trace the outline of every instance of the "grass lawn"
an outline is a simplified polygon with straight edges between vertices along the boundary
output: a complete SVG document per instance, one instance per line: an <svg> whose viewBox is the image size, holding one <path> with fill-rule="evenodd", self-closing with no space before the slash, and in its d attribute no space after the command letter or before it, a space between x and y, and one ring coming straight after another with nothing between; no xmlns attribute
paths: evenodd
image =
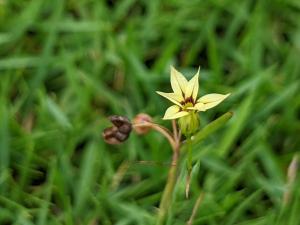
<svg viewBox="0 0 300 225"><path fill-rule="evenodd" d="M210 93L231 93L230 97L216 108L200 114L202 128L226 112L233 112L233 116L224 126L193 146L193 166L189 199L185 198L186 156L182 151L177 180L169 208L166 225L186 225L197 202L193 225L300 225L300 191L299 187L300 145L300 2L296 0L215 0L140 0L0 0L0 225L7 225L74 225L150 225L155 224L161 197L166 183L172 151L166 139L154 130L143 136L132 133L127 141L120 145L107 145L102 138L102 130L111 125L107 117L111 115L124 115L131 119L137 114L142 112L151 115L154 121L171 129L171 122L162 120L165 110L172 104L154 92L158 90L170 92L170 65L174 66L190 79L201 65L199 88L200 96Z"/></svg>

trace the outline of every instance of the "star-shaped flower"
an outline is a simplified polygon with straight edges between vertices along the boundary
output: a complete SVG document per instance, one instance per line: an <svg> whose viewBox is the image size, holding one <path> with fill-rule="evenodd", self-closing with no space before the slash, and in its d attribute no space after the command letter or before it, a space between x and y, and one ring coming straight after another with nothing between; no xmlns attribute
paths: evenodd
<svg viewBox="0 0 300 225"><path fill-rule="evenodd" d="M158 94L166 98L175 104L167 109L163 118L164 120L168 120L175 119L189 115L189 114L201 111L205 111L216 106L229 96L231 94L226 94L226 95L214 93L205 95L197 100L199 85L198 81L199 77L200 67L197 72L191 80L187 81L185 77L173 67L171 67L171 85L174 93L169 93L161 92L157 91Z"/></svg>

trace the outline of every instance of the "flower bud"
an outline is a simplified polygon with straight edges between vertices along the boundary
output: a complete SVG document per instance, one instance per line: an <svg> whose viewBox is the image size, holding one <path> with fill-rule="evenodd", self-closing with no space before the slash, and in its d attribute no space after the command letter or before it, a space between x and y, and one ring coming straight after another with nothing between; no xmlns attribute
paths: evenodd
<svg viewBox="0 0 300 225"><path fill-rule="evenodd" d="M136 115L134 119L133 118L133 123L136 124L142 124L146 122L151 123L152 123L152 119L149 115L144 113L139 113L141 114ZM134 126L134 128L133 128L136 133L140 135L145 134L151 129L149 126Z"/></svg>
<svg viewBox="0 0 300 225"><path fill-rule="evenodd" d="M182 134L187 137L191 136L198 130L200 123L200 121L199 116L197 112L190 112L189 114L183 117L179 118L178 122L179 126L180 129Z"/></svg>

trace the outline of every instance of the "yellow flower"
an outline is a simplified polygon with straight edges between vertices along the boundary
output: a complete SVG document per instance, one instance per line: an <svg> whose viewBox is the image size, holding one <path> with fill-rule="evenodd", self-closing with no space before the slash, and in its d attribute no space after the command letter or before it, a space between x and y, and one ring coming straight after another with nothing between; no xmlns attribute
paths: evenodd
<svg viewBox="0 0 300 225"><path fill-rule="evenodd" d="M231 94L226 94L226 95L214 93L205 95L197 100L199 85L198 80L199 78L200 66L197 72L191 80L187 81L185 77L173 67L171 67L171 85L174 93L166 93L157 91L158 94L166 98L175 104L167 109L163 118L165 120L177 119L178 118L193 114L200 111L205 111L216 106L229 96Z"/></svg>

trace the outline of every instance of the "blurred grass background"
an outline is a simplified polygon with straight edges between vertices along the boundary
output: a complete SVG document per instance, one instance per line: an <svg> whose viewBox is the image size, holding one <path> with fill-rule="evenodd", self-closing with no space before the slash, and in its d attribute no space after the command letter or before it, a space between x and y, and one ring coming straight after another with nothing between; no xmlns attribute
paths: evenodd
<svg viewBox="0 0 300 225"><path fill-rule="evenodd" d="M234 116L225 127L194 148L193 158L196 164L193 173L190 199L184 198L185 167L183 162L167 224L185 224L200 193L205 193L193 224L214 225L224 224L255 225L300 225L300 204L299 175L295 181L294 187L287 185L287 171L290 163L300 149L300 98L299 94L300 68L300 2L296 0L263 0L259 1L217 0L202 1L194 0L147 1L127 0L118 1L74 0L0 0L0 224L42 225L47 224L118 224L153 224L165 182L172 149L159 134L152 132L145 136L132 135L127 142L118 147L106 145L101 138L101 131L109 125L106 116L113 114L127 115L130 119L140 112L145 112L153 116L155 121L170 127L169 123L161 120L165 109L169 106L168 102L156 94L155 90L170 91L169 76L169 66L173 65L190 78L201 65L200 95L214 92L221 93L232 93L229 99L216 108L200 115L203 126L225 112L233 110ZM282 200L285 193L290 193L289 201ZM137 162L143 160L152 161L156 163L142 164Z"/></svg>

